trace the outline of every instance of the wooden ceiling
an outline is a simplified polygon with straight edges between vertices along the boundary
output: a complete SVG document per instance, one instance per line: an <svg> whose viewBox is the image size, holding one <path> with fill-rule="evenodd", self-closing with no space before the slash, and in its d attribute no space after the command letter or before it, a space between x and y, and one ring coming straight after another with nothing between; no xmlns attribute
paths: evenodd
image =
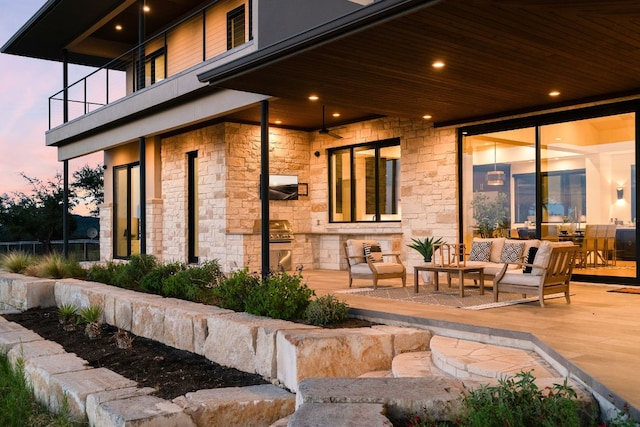
<svg viewBox="0 0 640 427"><path fill-rule="evenodd" d="M270 106L270 121L281 120L283 126L308 130L321 128L321 104L328 105L327 114L336 109L342 114L339 120L327 118L327 126L338 125L364 117L395 116L419 119L426 114L431 114L436 125L459 123L586 102L640 94L640 2L624 0L594 1L574 0L444 0L439 2L424 2L403 15L313 44L298 52L287 50L283 42L282 55L273 54L238 73L222 74L209 79L214 86L271 95L276 98ZM258 106L227 116L234 120L259 122ZM431 65L436 59L445 62L445 68L435 69ZM313 103L306 98L312 93L321 99ZM561 93L556 98L548 95L553 89ZM271 51L278 53L278 45Z"/></svg>

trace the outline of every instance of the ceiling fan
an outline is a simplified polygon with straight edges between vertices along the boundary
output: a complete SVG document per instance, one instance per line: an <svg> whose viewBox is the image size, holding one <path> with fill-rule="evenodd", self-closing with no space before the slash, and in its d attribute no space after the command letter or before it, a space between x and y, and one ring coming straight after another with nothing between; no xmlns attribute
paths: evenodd
<svg viewBox="0 0 640 427"><path fill-rule="evenodd" d="M330 131L325 125L325 107L323 104L322 109L322 127L319 131L320 134L325 134L333 137L337 139L342 139L343 137L337 134Z"/></svg>

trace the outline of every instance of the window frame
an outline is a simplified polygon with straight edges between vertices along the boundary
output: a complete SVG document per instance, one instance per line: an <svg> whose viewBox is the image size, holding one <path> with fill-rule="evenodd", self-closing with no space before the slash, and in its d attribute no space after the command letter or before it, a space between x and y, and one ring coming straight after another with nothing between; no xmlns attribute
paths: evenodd
<svg viewBox="0 0 640 427"><path fill-rule="evenodd" d="M245 10L246 9L244 3L228 12L226 17L227 31L227 50L230 50L243 44L246 43L246 28L247 22ZM240 23L236 21L238 18L242 18L242 35L241 42L237 43L234 37L238 29L236 27Z"/></svg>
<svg viewBox="0 0 640 427"><path fill-rule="evenodd" d="M328 149L328 195L329 223L359 223L400 222L402 218L392 219L382 219L386 212L381 212L381 203L380 190L381 186L386 188L386 178L388 174L381 176L380 168L381 156L381 150L388 147L400 147L400 138L396 137L383 140L352 145L336 147ZM373 164L374 168L374 179L373 188L376 188L373 204L375 212L371 213L372 220L357 220L356 187L357 183L355 159L355 154L358 149L369 149L374 150ZM334 195L342 193L342 189L336 189L332 178L333 174L332 157L339 153L348 154L350 188L349 189L350 206L347 220L336 220L334 216ZM392 214L400 216L400 204L399 193L401 158L394 159L391 188L393 210ZM369 214L366 205L368 200L364 199L365 211Z"/></svg>

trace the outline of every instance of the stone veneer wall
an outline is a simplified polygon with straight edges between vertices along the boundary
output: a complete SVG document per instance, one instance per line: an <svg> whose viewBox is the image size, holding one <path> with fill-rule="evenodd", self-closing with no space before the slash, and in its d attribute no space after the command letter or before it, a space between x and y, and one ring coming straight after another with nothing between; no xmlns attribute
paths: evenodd
<svg viewBox="0 0 640 427"><path fill-rule="evenodd" d="M296 237L293 254L293 265L302 264L307 268L346 269L341 243L350 238L374 238L380 240L384 250L400 251L408 267L421 262L419 255L406 247L412 237L441 236L451 242L458 242L456 133L454 128L435 128L426 121L395 118L382 118L344 126L334 130L344 138L336 139L326 135L274 128L270 129L270 174L298 174L299 182L308 183L309 196L293 201L270 201L270 215L271 219L287 219L291 221ZM252 271L259 271L261 258L260 235L254 232L254 222L260 218L261 204L259 193L260 161L260 127L245 124L223 123L190 131L163 139L161 149L162 170L161 174L162 200L156 199L147 202L147 251L166 261L187 261L187 152L198 150L199 168L200 260L218 259L226 271L247 266ZM400 137L402 154L401 167L401 197L402 221L395 223L328 223L327 149L376 141L395 137ZM108 243L111 232L111 206L106 204L101 207L101 237ZM111 259L112 249L105 243L101 248L101 259ZM321 154L317 157L312 154L317 151Z"/></svg>

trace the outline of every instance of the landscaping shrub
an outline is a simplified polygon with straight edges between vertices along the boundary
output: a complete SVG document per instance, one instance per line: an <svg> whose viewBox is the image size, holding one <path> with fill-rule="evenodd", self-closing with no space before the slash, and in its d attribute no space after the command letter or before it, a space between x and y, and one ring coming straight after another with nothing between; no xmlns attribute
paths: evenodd
<svg viewBox="0 0 640 427"><path fill-rule="evenodd" d="M552 427L562 426L564 427L581 426L581 420L576 400L577 394L567 383L566 378L563 384L559 384L540 390L535 383L535 379L530 372L521 372L512 377L498 379L498 386L484 386L472 391L462 400L465 411L461 425L472 427L500 427L504 426L519 427L533 426Z"/></svg>
<svg viewBox="0 0 640 427"><path fill-rule="evenodd" d="M267 276L267 278L262 281L249 293L245 306L247 312L256 315L287 320L302 319L311 297L315 295L314 291L302 283L302 276L299 274L290 275L284 272Z"/></svg>
<svg viewBox="0 0 640 427"><path fill-rule="evenodd" d="M140 287L143 291L156 294L162 294L163 281L181 271L185 269L185 265L179 262L174 262L167 264L158 266L146 274L140 281Z"/></svg>
<svg viewBox="0 0 640 427"><path fill-rule="evenodd" d="M87 272L87 280L93 281L110 285L116 285L116 274L119 267L117 264L109 260L105 265L95 264L90 267Z"/></svg>
<svg viewBox="0 0 640 427"><path fill-rule="evenodd" d="M199 266L193 266L177 272L173 275L169 275L162 280L162 295L170 297L174 297L196 302L205 303L210 303L214 300L213 289L224 278L217 260L213 260L205 263Z"/></svg>
<svg viewBox="0 0 640 427"><path fill-rule="evenodd" d="M21 251L13 251L3 255L0 259L0 267L8 271L15 273L23 273L27 268L35 263L35 258L31 254Z"/></svg>
<svg viewBox="0 0 640 427"><path fill-rule="evenodd" d="M154 255L140 254L130 256L129 262L118 265L115 271L114 284L117 286L129 289L140 289L140 282L143 277L159 265Z"/></svg>
<svg viewBox="0 0 640 427"><path fill-rule="evenodd" d="M51 253L41 258L37 259L36 263L31 265L26 268L25 273L36 277L57 279L68 278L85 278L86 272L75 259L67 259L62 254L56 253Z"/></svg>
<svg viewBox="0 0 640 427"><path fill-rule="evenodd" d="M247 268L235 271L228 277L220 282L217 286L212 289L213 303L219 307L233 310L239 312L245 311L245 304L251 291L259 285L261 280L259 276L249 273Z"/></svg>
<svg viewBox="0 0 640 427"><path fill-rule="evenodd" d="M327 294L329 295L322 296L310 301L305 311L305 319L312 325L322 326L342 322L348 318L349 305L346 302L340 301L333 295Z"/></svg>

